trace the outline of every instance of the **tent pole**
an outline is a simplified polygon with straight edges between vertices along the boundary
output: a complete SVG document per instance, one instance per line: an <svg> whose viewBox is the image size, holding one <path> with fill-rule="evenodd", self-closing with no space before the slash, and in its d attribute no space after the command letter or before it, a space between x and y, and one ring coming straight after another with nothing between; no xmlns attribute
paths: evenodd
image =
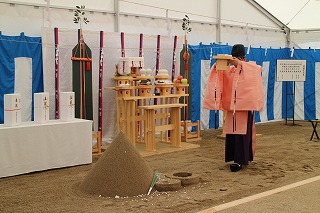
<svg viewBox="0 0 320 213"><path fill-rule="evenodd" d="M119 0L114 0L115 17L114 22L114 32L119 32Z"/></svg>
<svg viewBox="0 0 320 213"><path fill-rule="evenodd" d="M286 47L291 48L293 47L292 39L291 34L291 30L288 30L286 33Z"/></svg>
<svg viewBox="0 0 320 213"><path fill-rule="evenodd" d="M222 42L221 39L221 0L217 0L217 20L218 22L216 26L216 31L217 29L216 36L216 42L220 44Z"/></svg>

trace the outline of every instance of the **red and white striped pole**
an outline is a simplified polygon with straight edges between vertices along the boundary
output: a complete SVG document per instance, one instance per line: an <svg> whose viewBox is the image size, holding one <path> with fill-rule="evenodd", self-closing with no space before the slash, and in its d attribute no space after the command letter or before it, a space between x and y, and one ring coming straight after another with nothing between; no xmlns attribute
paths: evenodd
<svg viewBox="0 0 320 213"><path fill-rule="evenodd" d="M59 86L59 50L59 41L58 32L58 28L54 28L54 33L55 51L55 119L59 119L60 115L59 100L59 95L60 91Z"/></svg>
<svg viewBox="0 0 320 213"><path fill-rule="evenodd" d="M100 51L99 68L99 98L98 113L99 111L98 120L98 132L99 130L102 137L102 93L103 81L104 63L104 53L103 49L104 45L104 32L102 31L100 31Z"/></svg>
<svg viewBox="0 0 320 213"><path fill-rule="evenodd" d="M157 75L159 71L160 67L160 35L158 35L157 38L157 46L156 61L156 71L155 75ZM157 102L157 99L154 99L154 104L157 104L158 100ZM155 93L158 93L158 89L156 87Z"/></svg>
<svg viewBox="0 0 320 213"><path fill-rule="evenodd" d="M172 66L172 79L171 77L172 82L174 81L176 69L176 54L177 38L179 37L175 36L174 37L173 53ZM173 93L173 88L171 88L171 93Z"/></svg>

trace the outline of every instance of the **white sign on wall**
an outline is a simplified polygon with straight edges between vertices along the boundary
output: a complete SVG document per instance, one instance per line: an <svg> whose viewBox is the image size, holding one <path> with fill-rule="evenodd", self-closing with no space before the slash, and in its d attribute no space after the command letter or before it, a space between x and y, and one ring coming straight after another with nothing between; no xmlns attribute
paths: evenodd
<svg viewBox="0 0 320 213"><path fill-rule="evenodd" d="M277 81L305 81L306 79L306 60L277 60L276 75L277 75L276 78Z"/></svg>

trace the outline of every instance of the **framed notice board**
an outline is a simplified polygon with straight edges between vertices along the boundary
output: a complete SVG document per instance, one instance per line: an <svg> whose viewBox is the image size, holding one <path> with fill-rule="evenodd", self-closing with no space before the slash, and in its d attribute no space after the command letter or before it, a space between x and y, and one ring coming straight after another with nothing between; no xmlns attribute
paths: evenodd
<svg viewBox="0 0 320 213"><path fill-rule="evenodd" d="M276 81L305 81L306 79L306 60L277 60L276 73Z"/></svg>

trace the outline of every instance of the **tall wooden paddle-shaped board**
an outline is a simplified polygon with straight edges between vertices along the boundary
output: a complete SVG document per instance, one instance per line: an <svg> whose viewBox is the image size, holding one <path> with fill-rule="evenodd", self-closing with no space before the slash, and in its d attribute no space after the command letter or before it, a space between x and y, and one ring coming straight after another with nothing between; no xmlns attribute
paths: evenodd
<svg viewBox="0 0 320 213"><path fill-rule="evenodd" d="M73 92L75 92L75 117L78 118L90 120L93 120L93 114L92 91L92 54L91 50L85 42L80 40L78 44L73 48L72 53L72 78Z"/></svg>
<svg viewBox="0 0 320 213"><path fill-rule="evenodd" d="M185 50L185 46L183 46L183 48L180 53L180 75L188 79L188 82L189 86L187 91L185 92L189 94L189 96L184 98L188 100L186 102L184 99L180 99L180 103L184 103L188 104L188 106L183 108L183 110L181 110L181 119L184 120L190 120L191 118L191 112L192 94L191 90L192 86L192 55L190 51L188 51L189 55L187 63L187 65L186 66L186 62L184 59Z"/></svg>

